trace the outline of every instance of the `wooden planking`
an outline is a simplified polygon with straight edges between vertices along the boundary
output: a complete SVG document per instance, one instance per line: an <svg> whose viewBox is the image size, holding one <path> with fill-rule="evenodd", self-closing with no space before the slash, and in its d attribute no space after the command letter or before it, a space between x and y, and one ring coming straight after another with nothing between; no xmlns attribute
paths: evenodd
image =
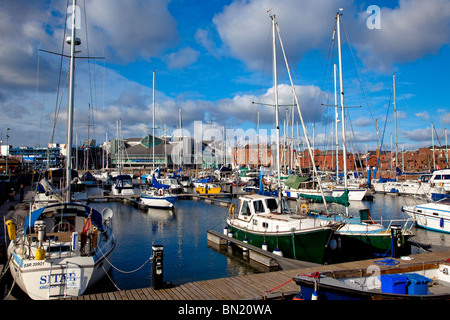
<svg viewBox="0 0 450 320"><path fill-rule="evenodd" d="M131 290L127 290L98 294L94 294L71 298L77 300L231 300L254 299L263 299L270 296L269 290L275 289L271 292L280 294L298 291L298 287L292 279L298 274L308 274L314 272L334 272L338 273L347 272L364 272L371 265L384 259L374 259L328 265L319 265L290 270L253 274L233 277L199 281L181 284L171 288L156 290L152 288L146 288ZM385 272L395 272L402 269L409 268L426 263L443 261L450 258L450 251L441 251L412 255L412 260L395 259L400 263L397 265L382 265L376 264Z"/></svg>

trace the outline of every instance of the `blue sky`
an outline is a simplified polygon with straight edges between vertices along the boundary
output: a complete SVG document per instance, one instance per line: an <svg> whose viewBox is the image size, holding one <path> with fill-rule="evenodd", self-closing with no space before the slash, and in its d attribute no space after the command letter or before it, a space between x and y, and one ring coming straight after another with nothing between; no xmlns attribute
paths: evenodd
<svg viewBox="0 0 450 320"><path fill-rule="evenodd" d="M256 129L257 113L260 112L261 128L273 129L274 119L272 107L257 106L251 102L272 102L271 46L270 35L271 20L267 11L276 15L303 115L311 138L314 123L316 145L323 149L333 147L332 127L333 109L322 105L334 103L331 66L337 59L330 59L331 38L338 9L344 8L342 19L344 89L347 106L361 106L349 109L351 126L347 127L349 141L356 140L353 150L374 150L377 144L376 119L379 127L378 143L383 139L386 148L390 149L391 137L394 133L392 90L392 74L396 74L397 113L399 151L431 145L431 121L435 129L435 143L445 145L444 127L449 129L450 109L447 97L450 69L450 0L369 1L341 0L304 1L294 0L229 0L225 1L159 0L86 0L77 2L81 10L81 28L77 32L82 41L80 56L104 56L105 60L77 60L75 131L79 140L87 138L89 103L92 110L90 136L100 143L116 136L116 121L122 120L122 137L141 137L152 131L152 70L156 71L156 123L170 134L178 123L178 110L182 110L183 126L193 134L194 120L227 128ZM37 50L61 51L66 8L66 2L5 0L0 6L0 139L6 140L6 128L10 128L10 143L15 146L46 146L51 136L56 105L60 57ZM279 50L278 73L280 103L291 104L292 96L282 56ZM64 143L67 93L61 96L62 88L59 95L61 103L55 135L55 142ZM380 29L368 29L366 22L370 15L366 10L371 4L380 7ZM63 88L68 64L64 60L60 83ZM284 122L285 111L282 107L279 121ZM332 57L338 57L334 49Z"/></svg>

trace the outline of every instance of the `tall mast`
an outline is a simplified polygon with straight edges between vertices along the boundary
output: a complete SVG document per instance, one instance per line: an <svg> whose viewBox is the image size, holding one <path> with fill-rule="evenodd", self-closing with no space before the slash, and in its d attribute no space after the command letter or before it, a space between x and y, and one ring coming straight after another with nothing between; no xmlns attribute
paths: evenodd
<svg viewBox="0 0 450 320"><path fill-rule="evenodd" d="M340 33L340 18L342 9L340 9L336 16L337 22L338 49L339 65L339 72L340 92L341 114L342 130L343 152L343 158L344 180L344 186L346 190L348 188L347 181L347 163L346 140L345 122L344 101L343 77L342 68L341 44ZM348 207L346 207L346 213L348 216Z"/></svg>
<svg viewBox="0 0 450 320"><path fill-rule="evenodd" d="M155 166L155 70L153 70L153 81L152 90L153 108L153 116L152 135L152 167L154 172Z"/></svg>
<svg viewBox="0 0 450 320"><path fill-rule="evenodd" d="M393 75L393 91L394 105L394 109L395 127L395 165L396 169L398 165L398 145L397 126L397 117L396 98L396 93L395 76L395 72Z"/></svg>
<svg viewBox="0 0 450 320"><path fill-rule="evenodd" d="M276 148L277 176L278 188L282 187L281 186L280 177L280 146L279 129L278 106L278 98L277 77L276 44L276 30L275 15L271 15L272 22L273 46L273 76L274 98L275 111L276 129L276 144L277 150ZM280 198L280 190L278 190L278 194Z"/></svg>
<svg viewBox="0 0 450 320"><path fill-rule="evenodd" d="M434 131L433 122L431 122L432 139L432 143L433 159L433 171L434 171L436 167L435 154L434 137Z"/></svg>
<svg viewBox="0 0 450 320"><path fill-rule="evenodd" d="M339 179L339 152L338 129L338 125L339 119L338 121L337 94L337 86L336 75L337 67L335 63L333 64L334 70L334 80L335 110L335 136L336 144L335 142L336 150L336 183L338 183Z"/></svg>
<svg viewBox="0 0 450 320"><path fill-rule="evenodd" d="M71 201L71 182L72 178L71 175L72 163L73 123L74 95L74 79L75 65L74 67L75 59L75 45L78 40L75 36L76 24L75 25L76 18L75 14L76 10L76 0L73 0L72 11L72 26L71 35L70 39L66 39L66 43L70 44L70 58L69 81L68 110L67 133L67 147L66 170L66 184L67 190L66 197L66 201L69 202Z"/></svg>

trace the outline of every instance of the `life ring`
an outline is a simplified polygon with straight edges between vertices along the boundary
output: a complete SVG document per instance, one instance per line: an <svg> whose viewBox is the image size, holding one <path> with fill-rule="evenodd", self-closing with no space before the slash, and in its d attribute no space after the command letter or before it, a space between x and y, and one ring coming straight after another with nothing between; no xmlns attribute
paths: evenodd
<svg viewBox="0 0 450 320"><path fill-rule="evenodd" d="M164 190L160 189L159 188L158 193L161 197L163 195L163 191Z"/></svg>
<svg viewBox="0 0 450 320"><path fill-rule="evenodd" d="M304 215L305 214L309 212L309 208L307 204L301 204L301 211Z"/></svg>
<svg viewBox="0 0 450 320"><path fill-rule="evenodd" d="M234 213L235 209L235 205L234 204L231 204L230 208L229 206L229 214L230 216Z"/></svg>

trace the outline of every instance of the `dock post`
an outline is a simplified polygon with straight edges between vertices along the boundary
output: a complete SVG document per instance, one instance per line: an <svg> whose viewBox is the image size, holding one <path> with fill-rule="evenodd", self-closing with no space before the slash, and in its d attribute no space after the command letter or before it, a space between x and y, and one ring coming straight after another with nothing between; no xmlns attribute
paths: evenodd
<svg viewBox="0 0 450 320"><path fill-rule="evenodd" d="M163 245L152 245L153 258L152 259L152 270L153 288L156 290L160 289L164 287L163 276Z"/></svg>
<svg viewBox="0 0 450 320"><path fill-rule="evenodd" d="M391 228L391 233L392 253L392 257L395 258L399 258L400 256L401 239L401 226L397 225L392 225Z"/></svg>

